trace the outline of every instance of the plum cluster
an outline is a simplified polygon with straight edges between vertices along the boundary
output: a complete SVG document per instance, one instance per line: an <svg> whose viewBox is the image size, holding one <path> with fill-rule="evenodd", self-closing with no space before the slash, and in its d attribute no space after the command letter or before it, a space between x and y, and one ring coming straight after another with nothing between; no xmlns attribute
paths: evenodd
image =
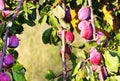
<svg viewBox="0 0 120 81"><path fill-rule="evenodd" d="M90 18L90 14L91 12L90 7L86 6L82 7L80 10L79 8L78 15L78 19L80 20L80 24L79 22L78 27L81 32L80 33L81 37L85 39L85 40L89 40L93 39L93 28L90 22L89 23Z"/></svg>
<svg viewBox="0 0 120 81"><path fill-rule="evenodd" d="M15 60L13 55L11 54L6 54L3 59L3 65L2 63L3 67L3 68L7 69L6 70L10 68L11 66L12 68L12 64L13 65ZM14 48L18 47L19 43L19 40L16 35L11 35L13 36L8 37L7 44L9 48ZM10 81L10 76L6 73L8 72L0 72L0 81ZM2 58L2 52L0 52L0 58Z"/></svg>
<svg viewBox="0 0 120 81"><path fill-rule="evenodd" d="M92 69L93 71L97 71L98 67L99 67L102 59L102 55L99 53L95 47L92 47L90 51L90 62L92 65ZM101 69L102 74L104 79L106 79L108 77L108 73L106 67L104 66L102 66ZM98 77L100 77L100 71L98 71Z"/></svg>
<svg viewBox="0 0 120 81"><path fill-rule="evenodd" d="M14 62L14 58L12 54L7 54L4 56L3 63L3 67L7 69L12 66ZM0 72L0 81L10 81L10 76L5 72ZM2 56L2 52L0 52L0 59Z"/></svg>

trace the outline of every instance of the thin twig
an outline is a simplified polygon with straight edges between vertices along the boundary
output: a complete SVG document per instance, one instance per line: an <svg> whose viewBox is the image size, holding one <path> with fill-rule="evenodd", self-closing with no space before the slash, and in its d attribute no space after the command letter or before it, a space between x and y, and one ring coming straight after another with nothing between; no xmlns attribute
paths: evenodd
<svg viewBox="0 0 120 81"><path fill-rule="evenodd" d="M0 60L0 71L1 73L3 62L4 56L6 55L7 43L8 34L10 30L11 25L12 27L12 22L16 17L17 16L19 11L20 11L20 7L21 7L24 0L21 0L18 5L14 12L13 16L11 18L8 22L8 26L7 24L5 35L4 38L3 42L4 40L4 43L2 51L2 56Z"/></svg>
<svg viewBox="0 0 120 81"><path fill-rule="evenodd" d="M66 69L66 65L65 52L65 30L63 28L62 35L62 63L63 75L63 81L66 81L66 74L67 76Z"/></svg>
<svg viewBox="0 0 120 81"><path fill-rule="evenodd" d="M61 73L57 75L54 77L54 79L59 77L63 75L63 73ZM71 69L70 69L65 72L67 73L72 71L72 69Z"/></svg>
<svg viewBox="0 0 120 81"><path fill-rule="evenodd" d="M92 0L88 0L88 2L91 12L91 24L93 28L93 40L95 40L96 34L95 25L94 20L94 16L92 6Z"/></svg>
<svg viewBox="0 0 120 81"><path fill-rule="evenodd" d="M9 32L9 28L8 27L5 33L4 40L4 44L2 52L2 58L0 60L0 73L2 69L3 59L5 54L6 54L7 42L7 37Z"/></svg>

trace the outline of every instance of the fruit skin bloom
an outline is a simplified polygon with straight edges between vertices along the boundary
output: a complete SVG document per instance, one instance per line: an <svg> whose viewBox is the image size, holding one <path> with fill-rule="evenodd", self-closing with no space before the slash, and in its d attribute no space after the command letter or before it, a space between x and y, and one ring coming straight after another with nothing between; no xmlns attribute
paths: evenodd
<svg viewBox="0 0 120 81"><path fill-rule="evenodd" d="M0 81L11 81L9 75L6 73L1 72L0 75Z"/></svg>
<svg viewBox="0 0 120 81"><path fill-rule="evenodd" d="M81 30L81 34L80 32L81 37L87 40L92 40L93 38L93 29L91 25L90 23L89 25L89 22L85 20L86 21L82 21L78 24L78 28Z"/></svg>
<svg viewBox="0 0 120 81"><path fill-rule="evenodd" d="M4 0L0 0L0 11L2 11L5 7L5 5Z"/></svg>
<svg viewBox="0 0 120 81"><path fill-rule="evenodd" d="M5 67L7 67L11 66L14 62L14 58L11 54L7 54L4 58L3 62Z"/></svg>
<svg viewBox="0 0 120 81"><path fill-rule="evenodd" d="M65 35L66 42L72 43L74 40L74 35L71 31L67 31L66 30Z"/></svg>
<svg viewBox="0 0 120 81"><path fill-rule="evenodd" d="M90 7L86 6L82 7L78 12L78 16L79 20L84 21L82 20L86 20L90 18L90 12L91 14L90 9Z"/></svg>
<svg viewBox="0 0 120 81"><path fill-rule="evenodd" d="M18 47L19 43L19 38L18 40L17 36L14 35L9 38L8 39L8 47L13 48L14 48Z"/></svg>
<svg viewBox="0 0 120 81"><path fill-rule="evenodd" d="M99 65L101 61L102 57L100 53L94 48L96 47L92 47L90 51L90 62L93 64Z"/></svg>

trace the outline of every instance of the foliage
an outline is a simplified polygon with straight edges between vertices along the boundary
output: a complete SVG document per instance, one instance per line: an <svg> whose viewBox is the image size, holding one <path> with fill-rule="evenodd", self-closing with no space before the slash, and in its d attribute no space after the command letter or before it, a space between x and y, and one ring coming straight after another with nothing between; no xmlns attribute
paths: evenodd
<svg viewBox="0 0 120 81"><path fill-rule="evenodd" d="M5 44L9 44L4 41L7 41L10 36L20 34L25 31L24 30L23 24L27 24L31 27L35 26L35 19L36 21L38 15L40 15L40 18L38 22L42 25L46 23L51 27L44 31L44 32L42 36L42 40L45 45L49 44L58 46L58 43L62 42L61 43L61 48L63 48L63 39L65 42L65 46L69 46L71 50L73 48L80 49L80 54L82 49L82 51L83 55L78 56L75 54L70 52L66 54L67 49L62 49L62 54L64 54L65 52L65 60L71 61L72 65L71 67L70 65L70 69L66 69L67 75L66 81L98 81L103 79L107 81L114 81L112 80L118 81L120 77L119 75L120 73L119 63L120 63L120 33L119 35L120 29L120 1L118 0L109 0L111 1L105 0L38 0L30 0L26 1L22 0L18 1L14 0L6 0L5 3L5 9L1 10L0 17L0 49L4 56L7 54L11 54L14 56L15 60L14 59L14 64L7 68L2 67L2 68L1 72L7 72L11 79L11 81L26 81L25 76L25 69L17 60L17 59L19 55L15 49L16 48L12 48L8 47L4 48ZM82 47L79 45L74 45L73 41L68 43L62 33L64 31L70 31L72 32L77 31L78 33L85 42ZM58 81L60 81L65 78L60 76L64 75L65 74L60 74L54 73L54 71L49 70L45 78L50 81L54 81L57 78ZM102 56L99 64L95 64L90 61L91 59L91 55L95 53L99 53ZM79 16L78 11L85 6L91 10L87 13L87 18L83 18L83 16L86 17L84 8L80 15L83 20L80 20L78 16ZM6 8L10 10L10 14L5 13L6 17L2 15L2 11L6 9ZM78 24L82 22L83 21L87 21L87 27L86 24L82 24L80 28ZM23 3L17 11L17 9L21 1ZM8 28L10 29L7 36L6 35ZM95 60L95 61L100 59L97 58L93 59ZM11 20L12 20L11 24L9 28L9 25ZM69 19L71 19L66 21L67 17ZM62 62L63 60L63 55L61 55L62 57ZM69 16L68 16L67 12L69 12ZM91 49L95 47L95 50ZM67 66L63 66L64 69ZM106 67L103 70L102 67ZM15 18L14 17L13 19L14 15L16 15ZM87 35L89 38L86 38ZM3 58L1 57L0 57L1 60ZM5 36L6 38L7 40L5 40ZM89 36L91 33L90 38ZM78 42L79 40L76 39ZM92 4L89 3L92 2ZM36 12L39 11L38 13ZM74 37L75 38L75 34Z"/></svg>

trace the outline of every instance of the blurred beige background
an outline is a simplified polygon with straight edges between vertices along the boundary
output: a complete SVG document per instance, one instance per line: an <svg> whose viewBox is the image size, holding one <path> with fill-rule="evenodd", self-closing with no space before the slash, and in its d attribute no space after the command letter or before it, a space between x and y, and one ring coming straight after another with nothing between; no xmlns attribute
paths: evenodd
<svg viewBox="0 0 120 81"><path fill-rule="evenodd" d="M43 31L49 27L50 26L45 25L41 25L37 24L37 25L33 27L29 27L26 25L24 25L24 29L23 34L19 35L20 43L19 47L17 49L19 53L19 62L24 65L24 66L26 69L26 75L27 81L46 81L45 79L45 75L49 69L54 70L54 72L61 72L61 59L58 52L60 48L58 47L60 46L56 46L47 44L48 45L43 44L42 39L42 33L45 32Z"/></svg>

